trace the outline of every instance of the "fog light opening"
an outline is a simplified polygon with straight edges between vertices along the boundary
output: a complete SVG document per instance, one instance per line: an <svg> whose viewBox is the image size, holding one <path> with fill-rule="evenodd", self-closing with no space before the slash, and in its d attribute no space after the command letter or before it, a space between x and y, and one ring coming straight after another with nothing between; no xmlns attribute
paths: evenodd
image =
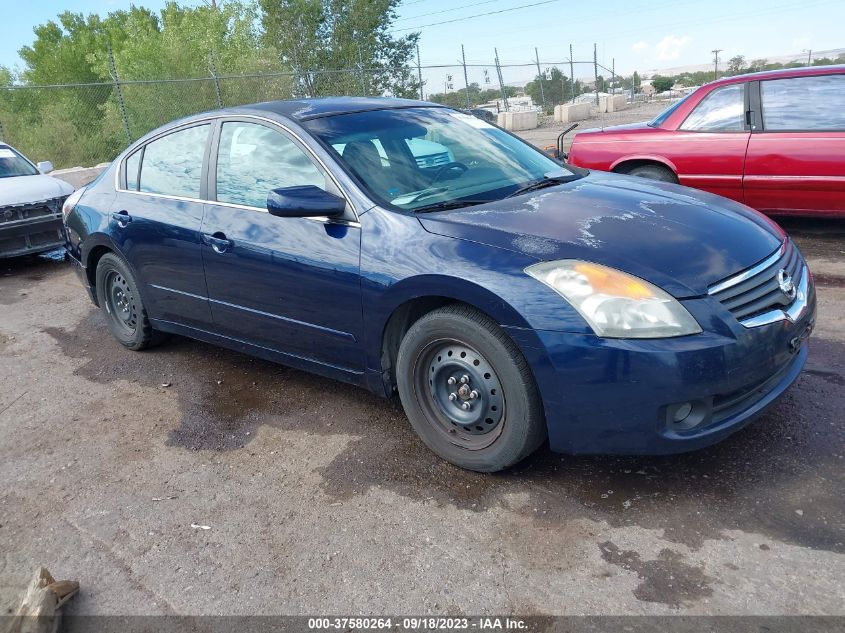
<svg viewBox="0 0 845 633"><path fill-rule="evenodd" d="M666 410L665 423L668 429L676 432L681 431L689 431L701 425L709 420L710 402L703 400L693 400L668 406Z"/></svg>
<svg viewBox="0 0 845 633"><path fill-rule="evenodd" d="M673 422L677 424L682 422L690 416L693 407L691 403L687 402L680 405L676 408L673 417Z"/></svg>

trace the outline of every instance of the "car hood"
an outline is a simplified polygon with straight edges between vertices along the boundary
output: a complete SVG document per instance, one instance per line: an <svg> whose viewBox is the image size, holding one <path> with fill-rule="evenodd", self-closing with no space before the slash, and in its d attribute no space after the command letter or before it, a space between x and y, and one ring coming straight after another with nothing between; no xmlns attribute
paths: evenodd
<svg viewBox="0 0 845 633"><path fill-rule="evenodd" d="M50 176L40 174L35 175L0 178L0 206L15 205L41 201L67 195L73 192L74 188L70 184Z"/></svg>
<svg viewBox="0 0 845 633"><path fill-rule="evenodd" d="M776 250L784 238L782 231L764 216L742 205L714 195L671 184L612 174L592 172L581 179L513 198L458 210L419 214L419 219L426 231L519 252L539 260L580 259L611 266L652 282L679 299L706 294L709 285L756 264Z"/></svg>
<svg viewBox="0 0 845 633"><path fill-rule="evenodd" d="M632 130L654 129L649 126L649 121L643 121L634 123L609 126L598 128L591 128L580 130L577 134L609 132L618 132Z"/></svg>

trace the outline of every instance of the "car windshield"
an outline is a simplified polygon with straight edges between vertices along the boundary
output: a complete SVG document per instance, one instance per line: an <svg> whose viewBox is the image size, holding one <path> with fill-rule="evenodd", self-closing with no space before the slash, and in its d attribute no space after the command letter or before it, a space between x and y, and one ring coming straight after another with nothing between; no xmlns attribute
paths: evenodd
<svg viewBox="0 0 845 633"><path fill-rule="evenodd" d="M651 127L660 127L669 117L676 110L690 97L692 92L681 99L670 105L651 121L647 124Z"/></svg>
<svg viewBox="0 0 845 633"><path fill-rule="evenodd" d="M465 206L501 199L533 185L541 186L580 177L539 151L502 130L469 114L445 108L420 107L372 111L318 118L304 123L313 134L336 151L347 168L364 186L373 197L388 206L408 210L421 211Z"/></svg>
<svg viewBox="0 0 845 633"><path fill-rule="evenodd" d="M14 150L6 146L0 146L0 178L35 175L38 174L37 169L30 163Z"/></svg>

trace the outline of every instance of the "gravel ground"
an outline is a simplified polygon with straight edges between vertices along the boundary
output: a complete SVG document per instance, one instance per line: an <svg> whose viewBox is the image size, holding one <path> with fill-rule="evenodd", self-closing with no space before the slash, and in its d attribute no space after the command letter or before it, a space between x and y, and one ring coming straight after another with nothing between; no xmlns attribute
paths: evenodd
<svg viewBox="0 0 845 633"><path fill-rule="evenodd" d="M568 457L544 450L511 471L496 475L469 474L436 459L413 435L398 403L379 400L362 390L179 337L149 352L129 353L113 340L65 261L42 257L0 262L0 508L0 606L5 612L37 565L46 565L56 577L79 579L83 590L68 606L71 614L376 614L380 613L659 614L845 614L845 507L842 494L845 447L845 222L795 220L784 223L810 260L819 287L820 313L807 368L795 386L762 418L723 443L700 452L672 457Z"/></svg>

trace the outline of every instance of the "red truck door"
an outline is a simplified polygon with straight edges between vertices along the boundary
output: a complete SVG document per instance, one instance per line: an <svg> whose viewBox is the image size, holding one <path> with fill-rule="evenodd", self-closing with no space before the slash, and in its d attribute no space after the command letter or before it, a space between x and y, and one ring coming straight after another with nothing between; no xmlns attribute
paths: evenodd
<svg viewBox="0 0 845 633"><path fill-rule="evenodd" d="M743 183L746 204L763 212L806 215L845 214L845 73L766 80L751 83L752 104L757 123L748 145Z"/></svg>

